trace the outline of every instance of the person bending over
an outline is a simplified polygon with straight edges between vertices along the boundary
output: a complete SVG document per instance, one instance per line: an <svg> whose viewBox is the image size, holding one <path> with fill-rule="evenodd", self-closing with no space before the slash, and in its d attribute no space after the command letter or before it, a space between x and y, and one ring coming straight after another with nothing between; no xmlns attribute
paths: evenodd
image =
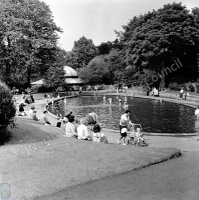
<svg viewBox="0 0 199 200"><path fill-rule="evenodd" d="M41 121L43 123L45 124L43 125L51 125L51 124L48 119L47 114L48 116L48 111L45 110L41 116L40 122Z"/></svg>

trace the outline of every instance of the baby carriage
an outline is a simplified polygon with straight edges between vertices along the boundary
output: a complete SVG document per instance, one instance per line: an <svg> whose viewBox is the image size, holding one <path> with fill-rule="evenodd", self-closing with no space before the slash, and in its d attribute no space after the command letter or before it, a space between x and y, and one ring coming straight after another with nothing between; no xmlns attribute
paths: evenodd
<svg viewBox="0 0 199 200"><path fill-rule="evenodd" d="M130 139L128 140L128 144L132 144L132 145L144 147L142 146L148 146L148 145L144 139L143 137L143 133L142 126L139 124L132 124L129 131L129 137Z"/></svg>

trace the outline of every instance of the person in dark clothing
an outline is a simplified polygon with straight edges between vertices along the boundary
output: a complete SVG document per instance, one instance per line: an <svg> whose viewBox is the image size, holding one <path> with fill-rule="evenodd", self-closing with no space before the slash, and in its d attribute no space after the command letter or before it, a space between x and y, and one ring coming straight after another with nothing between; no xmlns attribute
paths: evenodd
<svg viewBox="0 0 199 200"><path fill-rule="evenodd" d="M20 104L19 105L19 111L18 115L21 116L27 116L26 112L24 111L24 107L27 106L23 103L22 103Z"/></svg>
<svg viewBox="0 0 199 200"><path fill-rule="evenodd" d="M74 115L73 115L71 111L69 114L65 116L65 117L69 119L70 118L71 119L75 119Z"/></svg>
<svg viewBox="0 0 199 200"><path fill-rule="evenodd" d="M62 119L62 114L60 112L59 102L56 102L55 106L53 107L55 108L57 117L60 118L61 117Z"/></svg>

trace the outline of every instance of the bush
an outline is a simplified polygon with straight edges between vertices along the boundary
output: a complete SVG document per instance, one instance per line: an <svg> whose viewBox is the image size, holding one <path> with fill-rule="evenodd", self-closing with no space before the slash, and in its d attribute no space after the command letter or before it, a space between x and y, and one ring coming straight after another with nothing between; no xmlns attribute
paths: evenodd
<svg viewBox="0 0 199 200"><path fill-rule="evenodd" d="M14 117L16 112L16 108L13 101L13 97L10 90L9 89L4 83L0 82L0 127L6 127L10 124L13 123L13 117Z"/></svg>
<svg viewBox="0 0 199 200"><path fill-rule="evenodd" d="M188 91L194 92L195 90L193 84L190 82L186 83L185 82L185 86Z"/></svg>
<svg viewBox="0 0 199 200"><path fill-rule="evenodd" d="M173 90L177 90L178 91L182 89L180 88L184 88L184 84L180 84L176 82L172 83L171 82L168 86L169 89Z"/></svg>

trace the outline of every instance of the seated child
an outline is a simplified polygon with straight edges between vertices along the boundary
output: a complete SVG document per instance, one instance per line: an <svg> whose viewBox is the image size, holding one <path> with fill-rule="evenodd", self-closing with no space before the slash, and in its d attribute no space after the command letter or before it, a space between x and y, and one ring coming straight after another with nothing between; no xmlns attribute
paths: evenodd
<svg viewBox="0 0 199 200"><path fill-rule="evenodd" d="M101 129L100 125L96 123L93 128L93 142L99 142L108 143L108 139L107 138L104 134L105 133L101 133Z"/></svg>
<svg viewBox="0 0 199 200"><path fill-rule="evenodd" d="M32 118L34 119L32 120L39 121L39 119L38 119L36 114L37 112L35 109L33 112Z"/></svg>
<svg viewBox="0 0 199 200"><path fill-rule="evenodd" d="M141 134L141 129L139 128L137 128L135 134L135 138L134 139L135 145L140 144L138 145L146 144L144 138L143 139L143 134Z"/></svg>

